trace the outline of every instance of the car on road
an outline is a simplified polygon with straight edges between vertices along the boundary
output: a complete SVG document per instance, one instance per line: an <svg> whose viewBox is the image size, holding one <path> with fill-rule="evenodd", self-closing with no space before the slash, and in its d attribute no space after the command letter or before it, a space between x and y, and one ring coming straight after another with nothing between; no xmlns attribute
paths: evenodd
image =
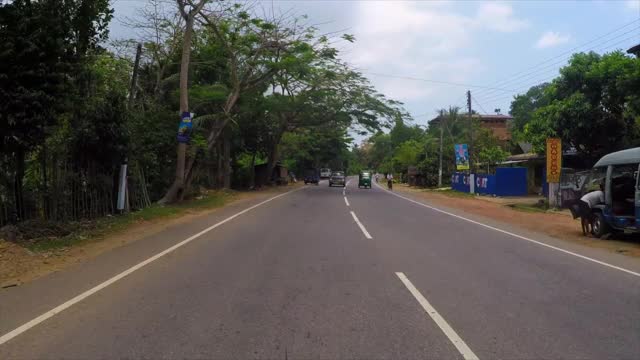
<svg viewBox="0 0 640 360"><path fill-rule="evenodd" d="M322 179L326 179L331 177L332 173L331 169L327 168L321 168L320 171L320 178Z"/></svg>
<svg viewBox="0 0 640 360"><path fill-rule="evenodd" d="M332 187L335 185L345 187L346 185L346 178L344 172L340 171L337 171L332 173L329 179L329 186Z"/></svg>
<svg viewBox="0 0 640 360"><path fill-rule="evenodd" d="M310 183L313 184L318 185L319 183L320 177L317 170L315 169L309 169L305 171L304 180L305 185Z"/></svg>
<svg viewBox="0 0 640 360"><path fill-rule="evenodd" d="M371 184L372 172L367 170L360 172L359 177L358 187L360 188L364 187L365 188L371 188Z"/></svg>

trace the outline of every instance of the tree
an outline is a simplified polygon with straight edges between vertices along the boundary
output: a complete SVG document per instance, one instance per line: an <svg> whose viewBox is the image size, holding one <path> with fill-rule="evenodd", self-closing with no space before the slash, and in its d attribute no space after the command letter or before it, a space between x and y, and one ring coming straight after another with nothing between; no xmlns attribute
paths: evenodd
<svg viewBox="0 0 640 360"><path fill-rule="evenodd" d="M195 4L181 0L176 0L177 2L179 11L185 22L185 29L183 38L182 51L180 70L180 108L179 112L183 117L185 113L190 113L189 106L188 83L189 67L195 18L203 8L207 0L201 0ZM160 203L172 202L178 199L181 199L184 193L185 175L185 166L187 146L186 142L180 141L177 147L177 154L175 178L174 182L165 195L160 201Z"/></svg>
<svg viewBox="0 0 640 360"><path fill-rule="evenodd" d="M92 0L79 2L59 0L46 0L35 2L24 0L17 0L0 6L0 79L0 98L8 100L0 102L0 151L3 155L3 161L12 172L5 173L5 186L13 189L15 210L19 217L24 215L23 192L23 180L25 173L25 160L28 154L44 144L47 129L56 125L56 116L75 104L70 94L75 94L73 86L83 86L87 79L83 77L83 62L86 54L96 52L98 42L108 36L107 26L112 16L107 0Z"/></svg>
<svg viewBox="0 0 640 360"><path fill-rule="evenodd" d="M408 140L399 145L395 150L395 154L393 157L393 161L395 170L402 173L406 172L409 166L413 166L417 164L418 157L423 151L425 145L415 140Z"/></svg>
<svg viewBox="0 0 640 360"><path fill-rule="evenodd" d="M560 136L567 147L573 147L586 158L592 161L607 153L639 144L640 136L638 104L640 96L637 91L640 89L638 77L639 59L627 56L618 51L608 54L582 53L574 54L568 65L561 69L559 77L555 79L547 89L550 103L534 111L531 121L524 127L524 138L533 144L536 151L540 152L544 151L544 142L547 136Z"/></svg>
<svg viewBox="0 0 640 360"><path fill-rule="evenodd" d="M515 97L511 104L510 113L513 117L513 122L511 126L511 131L516 137L520 137L520 136L524 130L525 125L531 121L533 114L537 109L548 105L550 101L548 88L550 83L544 83L542 84L533 86L524 94L520 94Z"/></svg>
<svg viewBox="0 0 640 360"><path fill-rule="evenodd" d="M479 154L479 158L480 162L487 166L487 173L491 172L490 171L490 167L505 161L509 154L509 153L505 151L499 146L490 146L482 149Z"/></svg>

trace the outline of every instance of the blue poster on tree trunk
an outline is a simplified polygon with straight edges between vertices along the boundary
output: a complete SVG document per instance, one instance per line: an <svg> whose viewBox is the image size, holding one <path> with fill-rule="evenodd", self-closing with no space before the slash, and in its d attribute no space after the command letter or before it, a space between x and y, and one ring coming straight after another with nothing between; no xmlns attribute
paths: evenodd
<svg viewBox="0 0 640 360"><path fill-rule="evenodd" d="M182 112L181 119L178 130L177 141L180 143L187 143L190 141L190 137L192 130L192 114L189 112Z"/></svg>

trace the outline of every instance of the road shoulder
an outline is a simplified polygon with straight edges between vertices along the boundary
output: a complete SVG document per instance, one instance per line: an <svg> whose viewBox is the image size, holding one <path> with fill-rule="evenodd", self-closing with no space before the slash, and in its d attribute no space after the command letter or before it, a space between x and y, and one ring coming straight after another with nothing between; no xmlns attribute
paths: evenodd
<svg viewBox="0 0 640 360"><path fill-rule="evenodd" d="M160 233L170 228L179 227L212 214L232 205L238 205L290 190L292 187L278 187L254 192L225 192L219 191L211 192L208 198L187 202L181 205L149 212L135 213L127 219L107 220L108 224L101 224L99 229L91 230L85 233L71 234L75 237L68 246L59 246L54 248L38 250L28 246L23 246L5 241L0 238L0 288L19 286L49 274L64 270L74 265L88 261L104 253L137 241ZM86 238L78 241L77 237Z"/></svg>
<svg viewBox="0 0 640 360"><path fill-rule="evenodd" d="M573 224L571 217L561 214L531 213L514 210L499 204L479 199L453 197L404 186L394 186L394 192L401 195L419 202L483 224L539 241L543 243L601 261L637 272L640 271L640 245L636 243L612 240L605 240L583 237L580 232L579 224ZM564 233L568 228L569 236ZM520 241L515 236L513 241ZM557 223L563 226L554 227ZM627 251L618 251L622 249Z"/></svg>

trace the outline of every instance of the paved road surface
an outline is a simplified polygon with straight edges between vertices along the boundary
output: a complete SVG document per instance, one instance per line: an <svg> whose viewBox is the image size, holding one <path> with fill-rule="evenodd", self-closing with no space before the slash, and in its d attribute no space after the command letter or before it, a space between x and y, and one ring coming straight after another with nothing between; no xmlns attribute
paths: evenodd
<svg viewBox="0 0 640 360"><path fill-rule="evenodd" d="M639 359L640 354L640 265L629 259L572 248L573 255L430 209L379 189L358 189L353 179L346 190L328 187L326 182L298 190L264 203L238 204L181 228L175 228L108 253L79 266L20 287L0 290L0 359L63 358L114 358L371 359ZM234 218L225 219L249 208ZM589 259L576 256L585 253Z"/></svg>

